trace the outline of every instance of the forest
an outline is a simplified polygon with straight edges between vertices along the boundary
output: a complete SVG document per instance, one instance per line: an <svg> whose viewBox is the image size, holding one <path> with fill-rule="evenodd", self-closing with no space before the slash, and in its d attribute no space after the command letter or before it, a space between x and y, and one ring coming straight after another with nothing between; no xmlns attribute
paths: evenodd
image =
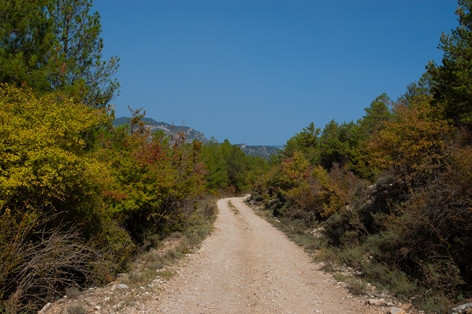
<svg viewBox="0 0 472 314"><path fill-rule="evenodd" d="M311 123L287 141L280 153L268 160L247 155L228 140L186 143L184 134L151 133L142 121L146 111L132 108L129 125L113 127L114 113L111 103L119 92L119 83L114 77L119 67L119 57L103 60L100 15L92 10L92 0L0 0L0 231L0 313L25 313L37 311L45 303L55 300L71 287L84 288L109 282L119 273L127 271L135 255L146 250L174 232L183 232L215 215L210 197L250 191L252 200L296 236L311 235L306 245L317 250L317 257L326 261L326 269L347 265L358 271L358 276L428 311L435 311L471 297L472 275L472 167L472 0L458 0L458 27L440 38L439 47L443 52L441 63L429 62L421 78L406 87L406 93L393 101L385 94L379 95L365 110L365 115L356 121L339 123L333 120L321 129Z"/></svg>

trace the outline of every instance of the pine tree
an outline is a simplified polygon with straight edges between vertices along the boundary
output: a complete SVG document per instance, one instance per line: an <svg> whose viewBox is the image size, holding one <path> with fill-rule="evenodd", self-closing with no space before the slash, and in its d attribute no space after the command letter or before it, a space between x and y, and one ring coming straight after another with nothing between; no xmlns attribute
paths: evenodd
<svg viewBox="0 0 472 314"><path fill-rule="evenodd" d="M65 98L70 98L93 107L103 107L118 94L119 83L112 77L117 73L119 58L113 57L107 61L102 60L103 40L99 37L101 32L100 17L97 11L91 14L92 0L0 0L0 82L14 84L18 86L26 85L32 88L37 92L57 91Z"/></svg>
<svg viewBox="0 0 472 314"><path fill-rule="evenodd" d="M458 0L459 5L457 11L459 26L449 34L443 33L440 39L439 49L444 51L441 66L431 60L427 66L428 75L431 75L431 89L434 96L434 103L441 111L444 118L449 119L457 126L464 126L472 127L472 19L471 10L472 6L472 0Z"/></svg>
<svg viewBox="0 0 472 314"><path fill-rule="evenodd" d="M53 89L65 92L67 96L79 99L86 104L95 107L105 105L117 94L119 86L117 81L111 79L118 69L118 58L112 57L108 62L102 60L103 40L99 37L101 30L99 12L89 13L92 6L92 0L53 0L48 6L49 17L51 21L56 41L50 60L50 82Z"/></svg>
<svg viewBox="0 0 472 314"><path fill-rule="evenodd" d="M43 91L50 90L50 85L47 80L47 67L46 69L48 55L53 46L53 37L50 22L47 17L46 4L48 0L32 0L28 1L20 0L0 0L0 82L12 84L18 86L27 85L34 89Z"/></svg>

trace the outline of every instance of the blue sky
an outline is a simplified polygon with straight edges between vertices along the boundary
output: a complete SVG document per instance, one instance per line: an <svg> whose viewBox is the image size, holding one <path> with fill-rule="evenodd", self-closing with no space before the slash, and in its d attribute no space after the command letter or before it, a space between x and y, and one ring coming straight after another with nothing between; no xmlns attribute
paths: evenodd
<svg viewBox="0 0 472 314"><path fill-rule="evenodd" d="M457 0L170 0L94 0L94 9L100 12L105 48L103 57L118 56L121 60L117 78L121 85L121 94L114 101L117 117L130 115L127 106L146 109L147 116L158 121L188 126L204 133L208 138L213 136L220 142L227 138L232 143L243 143L251 145L281 145L311 122L322 129L332 118L340 123L359 119L374 98L385 92L394 100L405 92L407 85L420 77L428 60L441 61L442 52L437 48L442 31L448 33L457 26Z"/></svg>

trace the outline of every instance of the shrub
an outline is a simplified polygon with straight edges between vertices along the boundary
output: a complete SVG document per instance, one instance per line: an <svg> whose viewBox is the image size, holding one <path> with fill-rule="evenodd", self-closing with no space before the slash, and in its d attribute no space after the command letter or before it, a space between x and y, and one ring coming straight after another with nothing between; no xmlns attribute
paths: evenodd
<svg viewBox="0 0 472 314"><path fill-rule="evenodd" d="M71 305L67 307L67 314L86 314L87 312L87 310L81 305Z"/></svg>
<svg viewBox="0 0 472 314"><path fill-rule="evenodd" d="M106 263L101 256L100 252L85 244L79 235L76 229L64 226L48 228L51 218L39 217L32 212L22 215L13 215L7 211L0 219L2 233L0 237L0 258L2 262L0 266L0 296L2 305L10 312L15 313L26 309L32 310L49 301L53 301L61 290L86 282L92 283L102 280L99 274L94 271L94 267L101 266L100 263Z"/></svg>
<svg viewBox="0 0 472 314"><path fill-rule="evenodd" d="M0 301L13 312L23 308L32 308L53 299L67 287L83 285L110 280L114 272L126 266L130 259L133 247L128 235L112 221L102 193L112 182L108 166L96 157L91 147L93 134L110 120L106 111L95 109L64 99L53 93L39 96L27 88L22 89L0 84L0 179L0 253L2 262L0 266Z"/></svg>

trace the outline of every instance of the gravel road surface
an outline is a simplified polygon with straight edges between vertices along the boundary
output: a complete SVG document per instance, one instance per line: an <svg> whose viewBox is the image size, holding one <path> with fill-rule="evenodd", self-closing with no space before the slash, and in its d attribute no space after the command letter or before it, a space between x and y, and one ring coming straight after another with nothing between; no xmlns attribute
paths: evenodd
<svg viewBox="0 0 472 314"><path fill-rule="evenodd" d="M52 304L46 305L40 314L50 314L79 313L78 309L72 312L71 306L80 306L81 312L101 314L124 313L128 314L147 313L203 314L249 313L253 314L262 313L354 313L371 314L386 313L386 307L365 305L366 298L351 295L346 289L344 283L338 282L330 275L320 270L320 265L313 262L308 254L265 220L254 214L253 210L244 203L245 197L220 199L218 203L219 213L215 223L215 230L203 243L200 249L184 258L180 263L172 267L172 271L176 273L170 280L154 279L151 284L138 287L130 287L119 283L119 279L104 287L89 289L76 298L63 298Z"/></svg>
<svg viewBox="0 0 472 314"><path fill-rule="evenodd" d="M201 249L191 256L187 266L181 269L157 300L152 300L143 308L143 312L182 313L385 313L385 309L364 305L365 299L353 297L329 275L318 269L319 265L313 263L310 257L299 247L289 240L285 235L254 213L244 202L244 198L226 198L218 201L219 214L215 224L216 231L204 242Z"/></svg>

